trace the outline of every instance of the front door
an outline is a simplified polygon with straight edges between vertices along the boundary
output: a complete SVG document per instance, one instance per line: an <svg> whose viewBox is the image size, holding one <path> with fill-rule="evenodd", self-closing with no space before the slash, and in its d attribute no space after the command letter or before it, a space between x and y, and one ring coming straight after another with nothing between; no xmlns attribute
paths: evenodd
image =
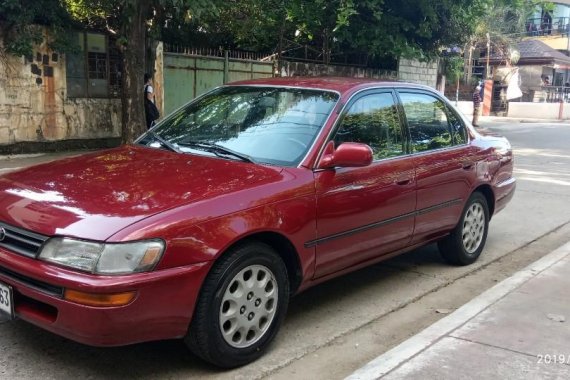
<svg viewBox="0 0 570 380"><path fill-rule="evenodd" d="M414 225L414 213L416 205L414 159L406 154L407 140L404 135L393 92L381 92L367 93L357 98L348 106L348 110L341 118L340 125L333 138L336 146L346 142L356 142L368 144L373 149L374 161L370 166L362 168L341 168L319 171L315 173L317 196L317 239L309 244L316 245L317 259L315 277L321 277L341 270L403 247L410 243Z"/></svg>

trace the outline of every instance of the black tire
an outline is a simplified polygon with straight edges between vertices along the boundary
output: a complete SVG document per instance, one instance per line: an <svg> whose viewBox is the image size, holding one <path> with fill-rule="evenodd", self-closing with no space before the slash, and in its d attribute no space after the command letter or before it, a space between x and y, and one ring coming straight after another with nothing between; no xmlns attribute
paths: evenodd
<svg viewBox="0 0 570 380"><path fill-rule="evenodd" d="M280 256L268 245L258 242L250 242L233 249L216 262L204 282L185 341L191 351L203 359L219 367L232 368L250 363L262 355L278 331L286 313L289 299L289 284L286 266ZM228 312L235 317L222 323L220 321ZM255 333L254 328L243 326L248 323L256 323L255 329L263 330ZM236 299L235 294L246 295L240 299ZM254 283L250 282L252 274L256 277ZM239 332L248 329L245 337ZM236 326L241 328L236 332L232 332ZM277 286L277 291L271 291L273 286ZM266 285L262 285L264 279L267 279ZM247 288L251 283L254 288ZM248 341L252 332L254 336Z"/></svg>
<svg viewBox="0 0 570 380"><path fill-rule="evenodd" d="M455 265L462 266L474 263L479 257L484 248L486 241L489 225L489 212L487 200L483 194L476 192L469 198L463 211L459 222L450 235L437 243L442 256L446 262ZM479 217L475 217L477 223L472 223L473 217L477 211L483 213Z"/></svg>

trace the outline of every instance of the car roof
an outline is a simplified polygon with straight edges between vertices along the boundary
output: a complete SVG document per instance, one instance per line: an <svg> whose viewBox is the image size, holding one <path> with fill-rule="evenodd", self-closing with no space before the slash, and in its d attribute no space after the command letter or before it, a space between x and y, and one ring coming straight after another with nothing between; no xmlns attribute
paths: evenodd
<svg viewBox="0 0 570 380"><path fill-rule="evenodd" d="M411 83L396 81L390 81L365 78L333 77L273 77L235 82L226 84L229 86L236 85L275 86L293 87L317 89L335 91L343 94L352 90L374 87L403 87L434 90L426 86Z"/></svg>

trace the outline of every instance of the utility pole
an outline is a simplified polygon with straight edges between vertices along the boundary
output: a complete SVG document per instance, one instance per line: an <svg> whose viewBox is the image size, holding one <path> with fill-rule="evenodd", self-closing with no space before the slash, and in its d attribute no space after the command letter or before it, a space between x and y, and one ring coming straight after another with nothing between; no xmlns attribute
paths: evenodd
<svg viewBox="0 0 570 380"><path fill-rule="evenodd" d="M486 33L487 41L487 50L486 69L486 79L490 79L490 52L491 54L490 45L490 34L488 33Z"/></svg>
<svg viewBox="0 0 570 380"><path fill-rule="evenodd" d="M474 46L470 45L469 50L467 65L466 64L467 70L466 83L469 84L471 84L471 79L473 71L473 51L475 48Z"/></svg>

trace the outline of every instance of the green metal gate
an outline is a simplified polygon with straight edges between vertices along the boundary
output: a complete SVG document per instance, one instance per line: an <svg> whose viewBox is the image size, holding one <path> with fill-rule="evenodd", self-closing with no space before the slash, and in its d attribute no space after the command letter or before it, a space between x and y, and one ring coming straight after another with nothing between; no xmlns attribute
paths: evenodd
<svg viewBox="0 0 570 380"><path fill-rule="evenodd" d="M265 78L274 76L273 62L263 62L254 60L229 58L227 51L224 57L212 57L168 52L164 52L163 58L164 114L168 114L194 98L210 90L225 83L248 79Z"/></svg>

